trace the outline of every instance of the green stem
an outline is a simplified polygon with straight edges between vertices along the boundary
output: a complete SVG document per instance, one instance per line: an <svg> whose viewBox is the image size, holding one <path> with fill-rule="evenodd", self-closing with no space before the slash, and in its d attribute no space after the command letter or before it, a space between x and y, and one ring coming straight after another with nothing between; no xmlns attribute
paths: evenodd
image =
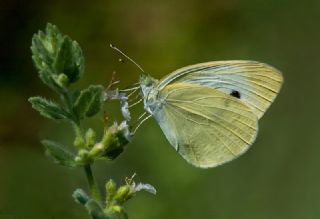
<svg viewBox="0 0 320 219"><path fill-rule="evenodd" d="M124 218L125 219L129 219L129 217L127 213L123 210L121 211Z"/></svg>
<svg viewBox="0 0 320 219"><path fill-rule="evenodd" d="M72 108L72 102L70 97L68 93L69 92L62 92L62 99L63 99L65 103L67 108L68 108L69 112Z"/></svg>
<svg viewBox="0 0 320 219"><path fill-rule="evenodd" d="M87 178L91 193L92 197L98 202L100 203L101 202L101 198L100 198L97 186L94 179L91 167L91 165L87 164L89 165L84 166L85 171Z"/></svg>
<svg viewBox="0 0 320 219"><path fill-rule="evenodd" d="M75 114L73 110L73 105L71 97L69 93L67 92L69 91L63 91L61 94L61 98L68 112L71 116L74 123L75 123L79 126L80 125L80 121L78 117Z"/></svg>

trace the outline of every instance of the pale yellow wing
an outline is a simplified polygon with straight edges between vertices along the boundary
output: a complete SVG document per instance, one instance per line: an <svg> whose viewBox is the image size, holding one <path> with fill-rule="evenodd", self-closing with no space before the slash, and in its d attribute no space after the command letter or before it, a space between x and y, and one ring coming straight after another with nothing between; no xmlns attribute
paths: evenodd
<svg viewBox="0 0 320 219"><path fill-rule="evenodd" d="M263 63L252 61L219 61L203 63L189 66L179 69L170 74L161 80L158 89L162 89L168 85L174 83L183 83L196 84L210 87L221 91L227 94L233 95L237 97L252 109L255 114L260 118L271 104L280 90L283 80L281 73L277 70L269 65Z"/></svg>
<svg viewBox="0 0 320 219"><path fill-rule="evenodd" d="M159 99L163 99L162 106L153 112L153 116L158 122L168 140L171 144L182 156L182 157L195 166L204 168L213 167L229 161L237 157L246 151L255 139L258 127L257 123L258 119L249 107L237 99L220 91L203 86L179 83L174 83L161 90Z"/></svg>

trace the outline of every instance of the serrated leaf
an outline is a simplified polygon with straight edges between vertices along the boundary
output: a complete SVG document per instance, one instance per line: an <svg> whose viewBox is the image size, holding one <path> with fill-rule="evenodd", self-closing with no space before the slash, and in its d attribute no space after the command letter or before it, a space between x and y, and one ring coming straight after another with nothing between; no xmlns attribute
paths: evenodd
<svg viewBox="0 0 320 219"><path fill-rule="evenodd" d="M84 60L81 49L77 42L72 40L67 36L65 36L62 43L60 48L59 49L55 62L55 68L56 72L64 73L68 78L70 83L76 82L83 74L84 70Z"/></svg>
<svg viewBox="0 0 320 219"><path fill-rule="evenodd" d="M96 114L101 110L104 100L104 90L103 86L99 85L91 85L86 89L81 91L80 94L76 100L74 104L74 111L77 115L79 119L83 119L85 116L90 117Z"/></svg>
<svg viewBox="0 0 320 219"><path fill-rule="evenodd" d="M68 113L64 110L57 104L51 101L49 101L41 97L32 97L28 99L34 109L38 111L41 115L47 118L58 120L63 119L67 119L70 117Z"/></svg>
<svg viewBox="0 0 320 219"><path fill-rule="evenodd" d="M51 75L52 74L57 74L61 72L55 72L53 65L60 47L63 41L63 36L55 25L49 24L47 24L45 32L41 31L34 35L32 39L31 52L32 50L32 57L36 67L39 71L46 70L50 70Z"/></svg>
<svg viewBox="0 0 320 219"><path fill-rule="evenodd" d="M46 154L54 159L55 162L62 165L72 167L76 166L75 157L75 155L69 151L63 146L55 142L48 140L44 140L41 142L46 148Z"/></svg>
<svg viewBox="0 0 320 219"><path fill-rule="evenodd" d="M58 82L53 78L57 77L56 78L59 76L52 77L54 76L50 75L50 73L47 73L50 71L46 70L43 70L39 71L39 76L43 83L45 84L52 89L58 92L59 93L63 92L64 91L65 91Z"/></svg>
<svg viewBox="0 0 320 219"><path fill-rule="evenodd" d="M45 32L41 31L34 35L32 39L31 52L32 50L32 58L41 78L43 82L51 88L57 90L57 88L61 87L60 89L65 86L78 80L82 75L84 71L84 60L81 49L77 42L72 40L67 35L63 35L56 26L51 24L47 24ZM57 76L62 74L66 75L68 79L66 84L56 80L60 78Z"/></svg>

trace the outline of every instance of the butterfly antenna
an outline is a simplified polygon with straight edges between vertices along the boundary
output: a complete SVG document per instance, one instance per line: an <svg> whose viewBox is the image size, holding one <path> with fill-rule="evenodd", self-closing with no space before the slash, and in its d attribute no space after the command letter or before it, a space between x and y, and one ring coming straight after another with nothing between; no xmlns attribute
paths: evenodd
<svg viewBox="0 0 320 219"><path fill-rule="evenodd" d="M110 47L121 54L122 55L135 65L144 73L145 73L145 72L140 65L139 66L136 62L123 52L112 44L110 44Z"/></svg>

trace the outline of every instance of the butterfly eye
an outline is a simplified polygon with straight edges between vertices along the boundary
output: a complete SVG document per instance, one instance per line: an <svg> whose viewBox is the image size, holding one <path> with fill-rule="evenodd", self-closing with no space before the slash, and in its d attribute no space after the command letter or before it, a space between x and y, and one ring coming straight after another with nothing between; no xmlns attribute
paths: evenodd
<svg viewBox="0 0 320 219"><path fill-rule="evenodd" d="M141 74L140 77L140 83L146 86L147 87L148 87L154 84L154 81L151 77L147 75Z"/></svg>
<svg viewBox="0 0 320 219"><path fill-rule="evenodd" d="M153 82L150 78L147 77L145 80L145 82L144 82L146 86L150 86L154 83Z"/></svg>

